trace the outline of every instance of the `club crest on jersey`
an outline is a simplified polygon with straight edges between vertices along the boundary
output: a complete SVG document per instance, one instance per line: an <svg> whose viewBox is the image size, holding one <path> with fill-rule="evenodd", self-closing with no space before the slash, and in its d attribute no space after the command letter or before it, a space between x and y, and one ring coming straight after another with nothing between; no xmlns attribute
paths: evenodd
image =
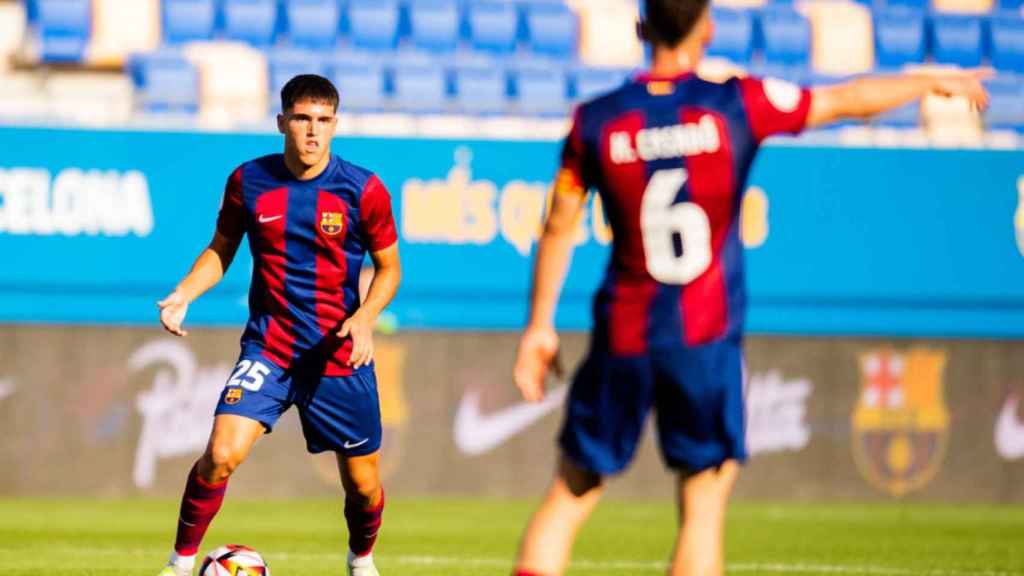
<svg viewBox="0 0 1024 576"><path fill-rule="evenodd" d="M335 236L341 233L344 227L344 214L339 212L321 212L320 229L323 233L331 236Z"/></svg>
<svg viewBox="0 0 1024 576"><path fill-rule="evenodd" d="M227 390L224 400L226 404L233 405L238 403L242 399L243 393L243 388L233 387Z"/></svg>
<svg viewBox="0 0 1024 576"><path fill-rule="evenodd" d="M946 358L945 352L927 349L913 349L903 355L889 350L871 351L860 356L861 388L857 405L852 416L852 437L854 458L860 472L872 485L894 496L900 496L919 489L928 484L941 467L948 439L949 415L944 398L943 381Z"/></svg>

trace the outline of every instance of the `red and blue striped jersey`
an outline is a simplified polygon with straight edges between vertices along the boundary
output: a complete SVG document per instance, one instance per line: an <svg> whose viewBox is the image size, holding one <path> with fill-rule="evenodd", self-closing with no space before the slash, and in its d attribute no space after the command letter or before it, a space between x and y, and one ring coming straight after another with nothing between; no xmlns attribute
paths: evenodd
<svg viewBox="0 0 1024 576"><path fill-rule="evenodd" d="M615 91L579 106L564 148L555 193L583 194L595 187L602 199L613 234L613 250L605 280L594 301L595 334L606 340L612 353L622 355L640 354L655 346L694 346L742 334L746 297L739 220L742 195L750 168L761 142L772 134L801 132L806 123L811 99L809 91L778 80L738 79L719 84L688 74L671 79L640 75Z"/></svg>
<svg viewBox="0 0 1024 576"><path fill-rule="evenodd" d="M219 234L236 240L246 233L254 262L249 297L250 316L242 338L243 351L260 352L283 368L310 368L330 377L353 373L346 363L352 351L352 338L339 339L336 334L344 321L359 308L358 278L365 255L391 247L397 240L390 196L382 182L371 172L332 155L326 169L316 178L306 181L297 180L288 170L281 153L248 161L236 169L228 179L217 223Z"/></svg>

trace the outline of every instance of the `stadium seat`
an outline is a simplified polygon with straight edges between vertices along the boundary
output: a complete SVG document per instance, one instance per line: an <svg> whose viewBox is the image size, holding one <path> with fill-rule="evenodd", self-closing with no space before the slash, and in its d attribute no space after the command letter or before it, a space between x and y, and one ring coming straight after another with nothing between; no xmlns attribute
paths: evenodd
<svg viewBox="0 0 1024 576"><path fill-rule="evenodd" d="M1011 12L1021 14L1024 9L1024 0L996 0L996 11Z"/></svg>
<svg viewBox="0 0 1024 576"><path fill-rule="evenodd" d="M24 36L29 23L26 17L26 11L22 5L15 3L0 4L0 73L6 68L9 57L19 49L23 41Z"/></svg>
<svg viewBox="0 0 1024 576"><path fill-rule="evenodd" d="M764 43L764 57L768 62L793 66L807 66L810 60L811 40L810 24L804 16L789 6L769 6L764 10L761 19Z"/></svg>
<svg viewBox="0 0 1024 576"><path fill-rule="evenodd" d="M568 7L561 3L548 3L532 3L525 6L525 20L528 40L531 51L538 55L563 59L571 59L575 57L577 52L578 23L575 15Z"/></svg>
<svg viewBox="0 0 1024 576"><path fill-rule="evenodd" d="M1019 76L1001 75L985 83L990 91L991 99L990 106L985 114L984 120L988 128L1003 129L1013 129L1024 132L1024 77Z"/></svg>
<svg viewBox="0 0 1024 576"><path fill-rule="evenodd" d="M475 65L456 66L454 72L455 102L458 109L466 113L475 114L495 114L503 112L507 109L509 102L508 98L506 74L503 67L495 65Z"/></svg>
<svg viewBox="0 0 1024 576"><path fill-rule="evenodd" d="M931 9L936 12L960 14L987 14L991 12L994 4L993 0L932 0Z"/></svg>
<svg viewBox="0 0 1024 576"><path fill-rule="evenodd" d="M26 21L30 25L34 26L38 23L39 15L39 0L24 0L24 5Z"/></svg>
<svg viewBox="0 0 1024 576"><path fill-rule="evenodd" d="M708 50L708 55L726 58L736 63L749 63L754 50L754 12L749 10L715 7L711 10L715 27L715 34Z"/></svg>
<svg viewBox="0 0 1024 576"><path fill-rule="evenodd" d="M355 58L345 57L336 59L328 65L329 77L338 89L340 97L339 108L344 111L373 111L382 109L387 101L385 76L384 71L380 64L364 58Z"/></svg>
<svg viewBox="0 0 1024 576"><path fill-rule="evenodd" d="M528 115L555 116L565 115L569 108L567 79L564 70L555 67L531 65L521 66L513 73L514 84L514 93L518 110Z"/></svg>
<svg viewBox="0 0 1024 576"><path fill-rule="evenodd" d="M285 12L289 42L295 46L305 48L328 49L334 46L338 39L340 24L340 14L338 0L287 0L285 7Z"/></svg>
<svg viewBox="0 0 1024 576"><path fill-rule="evenodd" d="M306 50L286 49L280 49L269 52L268 57L269 87L270 91L268 101L271 109L276 110L280 105L279 96L281 90L290 79L301 74L317 74L323 76L327 76L327 65L320 54Z"/></svg>
<svg viewBox="0 0 1024 576"><path fill-rule="evenodd" d="M991 61L993 66L998 69L1018 73L1024 73L1024 17L1019 17L1007 15L998 15L993 17L990 23L990 33Z"/></svg>
<svg viewBox="0 0 1024 576"><path fill-rule="evenodd" d="M932 33L931 42L933 56L936 62L944 64L951 64L967 67L979 66L983 58L983 50L982 19L976 16L963 15L933 14L931 29Z"/></svg>
<svg viewBox="0 0 1024 576"><path fill-rule="evenodd" d="M216 6L214 0L162 0L163 39L165 43L174 44L191 41L200 41L212 39L216 24Z"/></svg>
<svg viewBox="0 0 1024 576"><path fill-rule="evenodd" d="M187 59L200 71L200 107L198 120L202 125L217 126L229 126L239 122L261 122L265 120L270 101L267 57L264 52L249 45L236 42L189 44L183 50Z"/></svg>
<svg viewBox="0 0 1024 576"><path fill-rule="evenodd" d="M40 54L41 59L46 62L77 62L83 59L91 36L92 16L92 6L90 0L38 0L39 17L38 24L41 43Z"/></svg>
<svg viewBox="0 0 1024 576"><path fill-rule="evenodd" d="M882 4L888 7L897 7L908 8L918 10L925 10L929 8L930 0L885 0Z"/></svg>
<svg viewBox="0 0 1024 576"><path fill-rule="evenodd" d="M800 85L808 85L813 79L813 74L810 69L804 66L792 66L783 64L769 63L759 63L750 67L750 73L756 77L767 78L776 78Z"/></svg>
<svg viewBox="0 0 1024 576"><path fill-rule="evenodd" d="M399 21L399 7L396 0L350 0L347 17L351 40L354 48L378 51L390 51L397 45Z"/></svg>
<svg viewBox="0 0 1024 576"><path fill-rule="evenodd" d="M630 70L615 68L596 68L588 67L577 70L575 77L575 100L580 101L585 101L619 88L630 76Z"/></svg>
<svg viewBox="0 0 1024 576"><path fill-rule="evenodd" d="M393 67L394 103L399 111L417 113L438 113L444 110L447 103L448 85L446 71L439 63L427 60L417 61L405 61L399 60Z"/></svg>
<svg viewBox="0 0 1024 576"><path fill-rule="evenodd" d="M838 76L866 73L875 68L875 58L873 36L872 11L869 7L853 2L809 2L801 5L801 11L809 20L812 32L811 53L812 68L816 73Z"/></svg>
<svg viewBox="0 0 1024 576"><path fill-rule="evenodd" d="M501 54L510 53L515 50L517 38L517 11L512 3L505 1L486 1L479 0L468 3L467 8L467 17L471 42L474 49L486 52Z"/></svg>
<svg viewBox="0 0 1024 576"><path fill-rule="evenodd" d="M924 62L926 50L925 20L923 12L908 8L876 9L874 20L876 56L877 65L881 68L898 68L907 64Z"/></svg>
<svg viewBox="0 0 1024 576"><path fill-rule="evenodd" d="M184 112L193 113L197 111L199 106L199 75L196 67L178 53L169 51L160 51L136 55L131 59L129 65L134 73L139 101L144 111L156 113L173 112Z"/></svg>
<svg viewBox="0 0 1024 576"><path fill-rule="evenodd" d="M454 51L458 43L460 18L458 6L454 0L414 0L409 6L409 16L411 39L414 46L421 50L437 53L445 53Z"/></svg>
<svg viewBox="0 0 1024 576"><path fill-rule="evenodd" d="M878 125L891 127L906 128L916 127L920 125L920 103L914 102L875 117L873 123Z"/></svg>
<svg viewBox="0 0 1024 576"><path fill-rule="evenodd" d="M153 50L159 46L161 41L160 10L160 0L92 0L93 25L88 57L91 65L107 67L115 67L122 66L128 54Z"/></svg>
<svg viewBox="0 0 1024 576"><path fill-rule="evenodd" d="M223 8L224 14L224 35L226 39L242 41L257 47L264 47L273 43L277 27L277 4L275 0L224 0Z"/></svg>

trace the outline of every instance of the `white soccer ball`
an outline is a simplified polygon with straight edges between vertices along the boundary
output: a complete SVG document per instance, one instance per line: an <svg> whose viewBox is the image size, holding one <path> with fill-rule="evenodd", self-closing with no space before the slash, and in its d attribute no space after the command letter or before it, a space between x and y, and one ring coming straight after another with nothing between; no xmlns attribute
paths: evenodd
<svg viewBox="0 0 1024 576"><path fill-rule="evenodd" d="M199 576L270 576L271 572L263 558L254 549L241 545L225 545L212 551L204 558L199 572Z"/></svg>

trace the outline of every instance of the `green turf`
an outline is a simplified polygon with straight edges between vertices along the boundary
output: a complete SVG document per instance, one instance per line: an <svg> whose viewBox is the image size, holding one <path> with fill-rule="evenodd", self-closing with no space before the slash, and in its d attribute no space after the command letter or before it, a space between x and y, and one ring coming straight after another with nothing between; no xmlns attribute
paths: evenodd
<svg viewBox="0 0 1024 576"><path fill-rule="evenodd" d="M1024 574L1024 508L925 506L861 506L765 505L741 503L732 506L728 520L727 559L729 574L769 574L987 576ZM176 515L176 502L133 500L22 500L0 500L0 576L44 576L155 575L167 555ZM389 501L383 533L376 552L378 566L386 576L507 574L518 536L533 504L520 501L430 499ZM208 535L207 546L241 542L263 551L277 576L322 576L343 574L344 532L339 501L245 501L229 499ZM673 507L669 502L608 502L603 503L579 538L570 575L660 575L675 526Z"/></svg>

